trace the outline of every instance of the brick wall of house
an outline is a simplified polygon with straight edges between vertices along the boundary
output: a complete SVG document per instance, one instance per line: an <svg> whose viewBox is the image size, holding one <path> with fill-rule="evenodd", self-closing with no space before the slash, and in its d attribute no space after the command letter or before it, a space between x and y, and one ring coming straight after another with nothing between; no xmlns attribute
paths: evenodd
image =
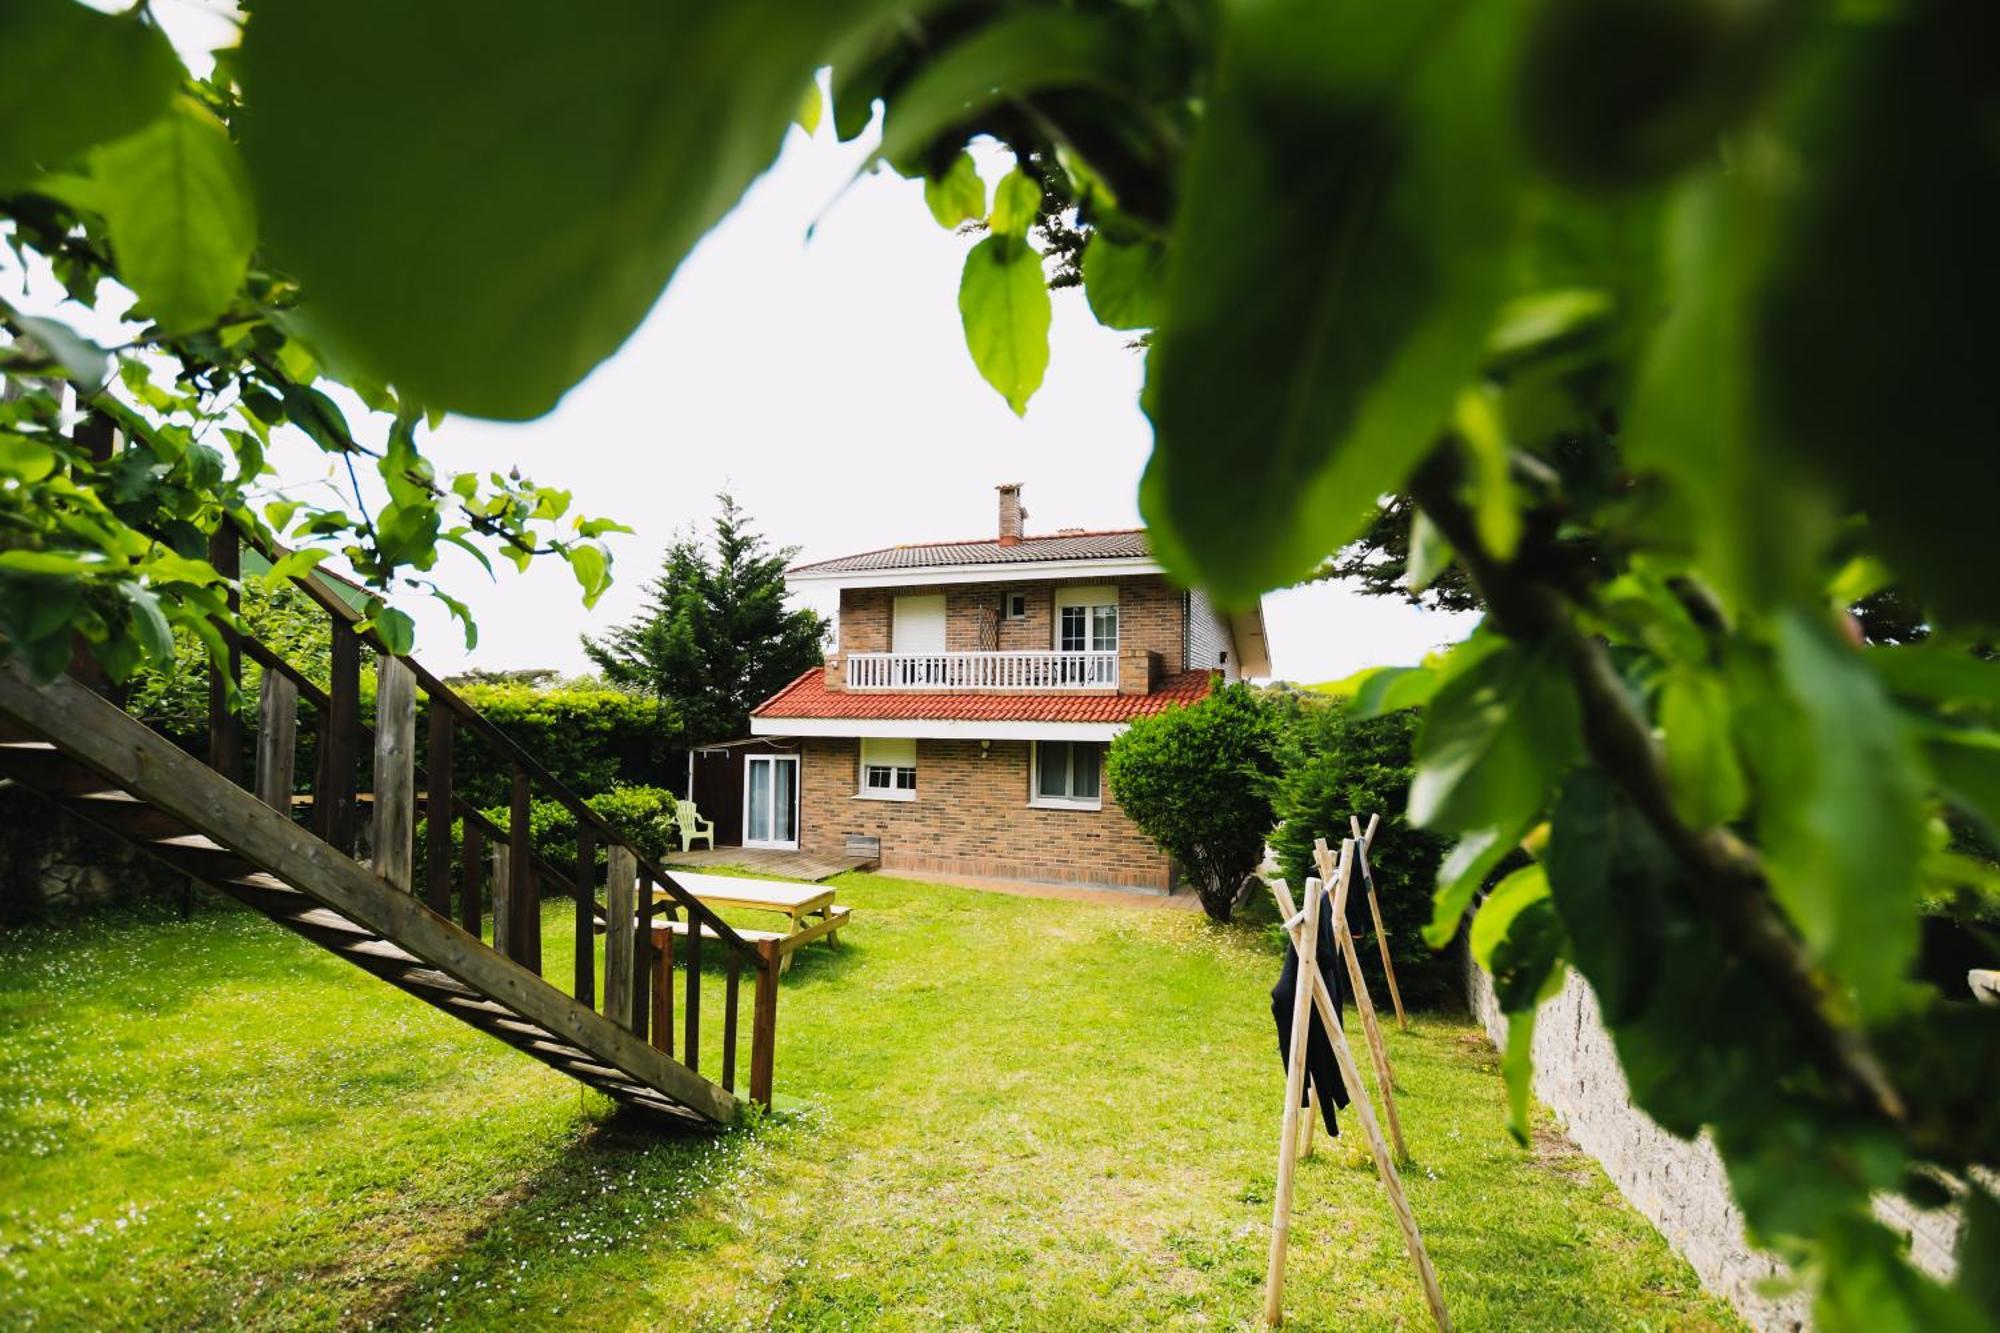
<svg viewBox="0 0 2000 1333"><path fill-rule="evenodd" d="M1054 648L1054 594L1059 587L1100 585L1105 581L1084 579L878 588L842 589L838 621L840 652L892 652L893 599L898 595L945 594L947 651L1044 650ZM1186 669L1185 596L1158 575L1119 580L1120 648L1142 648L1160 654L1162 672L1174 675ZM1012 622L1003 618L1003 597L1012 591L1026 594L1026 618ZM1213 665L1213 656L1195 660L1194 665Z"/></svg>
<svg viewBox="0 0 2000 1333"><path fill-rule="evenodd" d="M1170 863L1117 808L1107 784L1100 811L1043 809L1030 806L1030 742L995 740L983 756L978 740L919 740L917 798L906 802L858 799L859 740L809 737L802 741L801 849L830 857L843 853L848 833L881 838L883 868L923 873L941 873L1164 890L1172 887Z"/></svg>

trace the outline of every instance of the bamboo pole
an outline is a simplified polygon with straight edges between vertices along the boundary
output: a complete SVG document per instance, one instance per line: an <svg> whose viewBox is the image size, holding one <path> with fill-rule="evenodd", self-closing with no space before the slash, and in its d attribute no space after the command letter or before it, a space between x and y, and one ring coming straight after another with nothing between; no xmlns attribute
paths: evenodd
<svg viewBox="0 0 2000 1333"><path fill-rule="evenodd" d="M1297 1156L1301 1161L1313 1157L1315 1125L1319 1113L1317 1086L1309 1083L1306 1094L1306 1102L1300 1120Z"/></svg>
<svg viewBox="0 0 2000 1333"><path fill-rule="evenodd" d="M1306 885L1307 913L1298 942L1298 980L1294 991L1281 1134L1279 1142L1273 1225L1267 1273L1265 1320L1271 1327L1282 1323L1283 1286L1296 1162L1300 1105L1304 1097L1313 986L1311 978L1317 976L1314 951L1322 887L1320 879L1309 878Z"/></svg>
<svg viewBox="0 0 2000 1333"><path fill-rule="evenodd" d="M1334 897L1334 928L1340 955L1345 964L1383 1102L1384 1112L1399 1161L1406 1163L1410 1160L1394 1095L1394 1080L1386 1046L1358 960L1358 952L1345 922L1345 908L1355 863L1359 858L1359 844L1353 839L1344 840L1339 861L1335 860L1323 837L1315 842L1315 859L1325 878L1339 881Z"/></svg>
<svg viewBox="0 0 2000 1333"><path fill-rule="evenodd" d="M1332 999L1315 965L1301 975L1310 977L1314 1005L1327 1032L1353 1110L1367 1140L1380 1178L1417 1271L1431 1314L1442 1333L1450 1333L1453 1327L1434 1271L1366 1091L1332 1003ZM1282 918L1289 923L1295 916L1290 892L1282 880L1272 880L1271 885ZM1289 929L1298 948L1298 925Z"/></svg>
<svg viewBox="0 0 2000 1333"><path fill-rule="evenodd" d="M1372 843L1380 822L1380 814L1372 813L1364 835L1357 816L1350 815L1350 830L1360 843L1360 864L1371 914L1389 990L1400 1030L1407 1033L1408 1023L1400 995L1385 928L1373 879L1371 861Z"/></svg>

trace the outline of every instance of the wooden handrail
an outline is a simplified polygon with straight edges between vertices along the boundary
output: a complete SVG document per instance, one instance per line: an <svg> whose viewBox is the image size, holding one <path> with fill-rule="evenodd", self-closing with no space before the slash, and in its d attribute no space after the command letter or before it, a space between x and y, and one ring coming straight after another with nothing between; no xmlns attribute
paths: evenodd
<svg viewBox="0 0 2000 1333"><path fill-rule="evenodd" d="M459 720L566 808L582 823L589 823L600 839L630 847L630 841L502 730L456 695L449 686L411 658L401 657L429 698L443 700ZM680 906L706 925L733 950L751 956L758 951L719 916L635 848L631 847L639 872L648 876ZM358 627L364 616L309 574L291 579L328 613L351 628ZM254 542L250 543L274 563L287 552L280 545L268 550ZM389 651L372 629L362 632L379 653Z"/></svg>

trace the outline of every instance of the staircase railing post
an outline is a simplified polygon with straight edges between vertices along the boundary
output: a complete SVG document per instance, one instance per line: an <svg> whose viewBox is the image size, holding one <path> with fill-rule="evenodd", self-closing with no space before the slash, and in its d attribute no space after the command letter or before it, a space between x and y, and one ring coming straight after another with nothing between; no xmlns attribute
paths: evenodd
<svg viewBox="0 0 2000 1333"><path fill-rule="evenodd" d="M414 791L416 682L409 666L396 657L385 654L378 659L373 785L374 789L371 842L373 865L377 874L399 889L410 891L414 883Z"/></svg>
<svg viewBox="0 0 2000 1333"><path fill-rule="evenodd" d="M233 699L242 682L242 654L239 634L226 625L221 630L226 649L223 663L210 662L208 670L208 765L238 786L243 782L244 731ZM240 547L238 533L226 517L208 540L209 563L233 584L225 595L231 613L241 612L241 596L234 584L240 573Z"/></svg>
<svg viewBox="0 0 2000 1333"><path fill-rule="evenodd" d="M461 893L459 924L466 933L478 939L482 931L482 902L484 873L483 835L478 823L468 814L463 821Z"/></svg>
<svg viewBox="0 0 2000 1333"><path fill-rule="evenodd" d="M652 1002L653 962L652 931L653 881L649 872L641 870L637 881L636 906L632 927L633 943L633 980L630 1030L642 1040L647 1039L649 1014Z"/></svg>
<svg viewBox="0 0 2000 1333"><path fill-rule="evenodd" d="M283 672L266 668L263 672L260 686L258 730L256 748L255 791L260 800L290 817L298 720L298 688Z"/></svg>
<svg viewBox="0 0 2000 1333"><path fill-rule="evenodd" d="M452 868L451 834L454 808L453 777L453 717L447 701L434 697L428 704L426 827L426 900L429 907L441 915L449 916Z"/></svg>
<svg viewBox="0 0 2000 1333"><path fill-rule="evenodd" d="M314 790L315 833L345 853L353 852L356 816L356 764L360 728L359 709L360 642L352 627L337 620L330 625L330 662L329 705L321 721L318 770Z"/></svg>
<svg viewBox="0 0 2000 1333"><path fill-rule="evenodd" d="M607 848L604 1015L614 1023L629 1030L634 1002L631 989L633 977L632 955L634 907L637 873L635 856L629 848L615 844Z"/></svg>
<svg viewBox="0 0 2000 1333"><path fill-rule="evenodd" d="M698 915L690 909L688 916L686 977L682 1062L689 1070L698 1072L700 1048L701 961L703 948L703 925Z"/></svg>
<svg viewBox="0 0 2000 1333"><path fill-rule="evenodd" d="M771 1105L774 1070L776 1016L780 959L777 940L759 940L755 946L760 959L755 986L750 1079L750 1098L768 1110Z"/></svg>
<svg viewBox="0 0 2000 1333"><path fill-rule="evenodd" d="M588 1008L595 1008L595 986L594 969L595 955L594 918L595 848L592 829L586 824L580 824L578 831L578 856L573 884L575 903L574 994L577 1000Z"/></svg>
<svg viewBox="0 0 2000 1333"><path fill-rule="evenodd" d="M513 766L509 829L510 869L508 896L510 923L508 957L539 973L538 911L534 899L530 785L527 770L517 763Z"/></svg>
<svg viewBox="0 0 2000 1333"><path fill-rule="evenodd" d="M504 956L517 961L513 901L515 881L511 872L512 850L508 843L495 843L490 850L490 879L492 887L493 948Z"/></svg>

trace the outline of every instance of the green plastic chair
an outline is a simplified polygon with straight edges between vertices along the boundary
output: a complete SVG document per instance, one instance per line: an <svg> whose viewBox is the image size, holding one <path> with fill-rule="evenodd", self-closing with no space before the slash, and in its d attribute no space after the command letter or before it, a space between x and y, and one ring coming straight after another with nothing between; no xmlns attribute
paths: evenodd
<svg viewBox="0 0 2000 1333"><path fill-rule="evenodd" d="M695 804L690 801L683 801L676 804L674 819L679 831L682 850L692 850L697 840L705 841L709 849L714 849L714 821L702 819Z"/></svg>

